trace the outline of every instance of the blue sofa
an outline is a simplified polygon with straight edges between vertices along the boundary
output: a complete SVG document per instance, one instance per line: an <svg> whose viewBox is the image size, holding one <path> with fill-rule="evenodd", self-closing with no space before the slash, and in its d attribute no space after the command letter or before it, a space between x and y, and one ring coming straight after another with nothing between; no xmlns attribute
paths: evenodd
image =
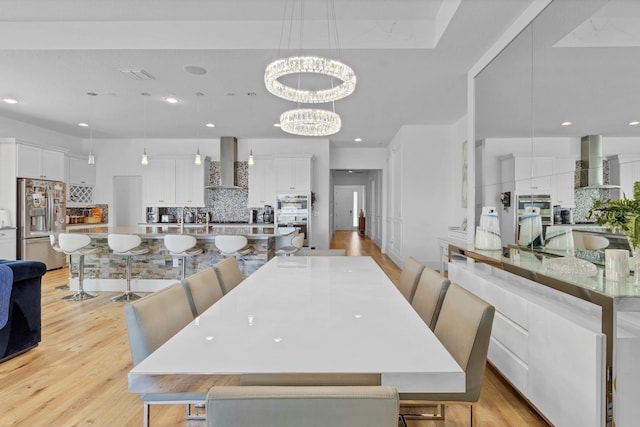
<svg viewBox="0 0 640 427"><path fill-rule="evenodd" d="M13 282L10 296L8 300L8 315L6 323L0 330L0 362L22 353L38 345L41 340L41 280L46 271L46 266L43 262L21 260L15 261L0 260L0 264L7 265L13 272Z"/></svg>

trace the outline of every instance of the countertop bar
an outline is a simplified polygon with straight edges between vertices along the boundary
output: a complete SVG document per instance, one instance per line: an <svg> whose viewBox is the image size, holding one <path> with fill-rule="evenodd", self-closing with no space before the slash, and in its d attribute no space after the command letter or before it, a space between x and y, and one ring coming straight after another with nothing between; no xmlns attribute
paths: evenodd
<svg viewBox="0 0 640 427"><path fill-rule="evenodd" d="M179 226L171 225L163 225L124 227L98 227L76 228L67 231L71 233L81 233L86 234L92 237L105 237L109 234L133 234L141 236L144 239L153 239L164 238L166 234L185 234L194 236L197 239L212 239L219 235L243 235L250 239L258 239L288 236L296 230L292 227L286 227L262 226L243 224L210 224L209 226L192 224L184 227L184 232L182 233Z"/></svg>
<svg viewBox="0 0 640 427"><path fill-rule="evenodd" d="M555 259L559 257L546 253L523 248L519 248L520 260L514 260L504 255L502 250L492 251L475 249L473 245L457 244L449 244L450 253L457 253L487 264L494 266L569 294L595 303L603 297L609 299L631 297L640 297L640 287L633 284L635 278L631 275L623 282L607 280L604 274L604 269L600 266L596 266L598 270L596 275L589 277L554 273L549 271L544 264L544 259Z"/></svg>

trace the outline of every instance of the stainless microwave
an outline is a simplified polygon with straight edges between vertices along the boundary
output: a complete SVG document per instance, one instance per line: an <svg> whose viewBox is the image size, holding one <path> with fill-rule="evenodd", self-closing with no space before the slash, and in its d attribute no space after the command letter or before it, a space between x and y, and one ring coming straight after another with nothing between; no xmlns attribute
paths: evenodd
<svg viewBox="0 0 640 427"><path fill-rule="evenodd" d="M520 218L524 213L526 207L535 207L539 208L542 222L543 225L553 225L553 208L551 195L518 195L516 204L517 208L517 217Z"/></svg>

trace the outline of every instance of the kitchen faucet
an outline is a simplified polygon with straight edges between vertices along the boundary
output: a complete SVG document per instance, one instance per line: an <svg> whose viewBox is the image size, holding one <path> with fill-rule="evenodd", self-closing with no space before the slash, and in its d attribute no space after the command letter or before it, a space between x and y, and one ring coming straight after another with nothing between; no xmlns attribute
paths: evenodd
<svg viewBox="0 0 640 427"><path fill-rule="evenodd" d="M181 208L181 221L180 234L183 234L184 232L185 214L185 210L189 211L193 216L193 212L189 207L185 206Z"/></svg>

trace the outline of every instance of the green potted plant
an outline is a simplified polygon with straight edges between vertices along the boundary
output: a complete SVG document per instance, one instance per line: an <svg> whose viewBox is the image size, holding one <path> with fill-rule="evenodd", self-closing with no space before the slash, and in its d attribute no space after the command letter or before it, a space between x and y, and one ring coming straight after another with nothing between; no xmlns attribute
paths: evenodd
<svg viewBox="0 0 640 427"><path fill-rule="evenodd" d="M616 232L621 232L628 238L633 254L635 272L640 272L640 249L639 245L640 233L640 182L635 182L633 188L634 200L627 199L624 195L622 199L610 200L600 200L594 199L593 205L588 214L588 218L594 217L597 224L602 225ZM640 285L640 274L635 274L635 282Z"/></svg>

